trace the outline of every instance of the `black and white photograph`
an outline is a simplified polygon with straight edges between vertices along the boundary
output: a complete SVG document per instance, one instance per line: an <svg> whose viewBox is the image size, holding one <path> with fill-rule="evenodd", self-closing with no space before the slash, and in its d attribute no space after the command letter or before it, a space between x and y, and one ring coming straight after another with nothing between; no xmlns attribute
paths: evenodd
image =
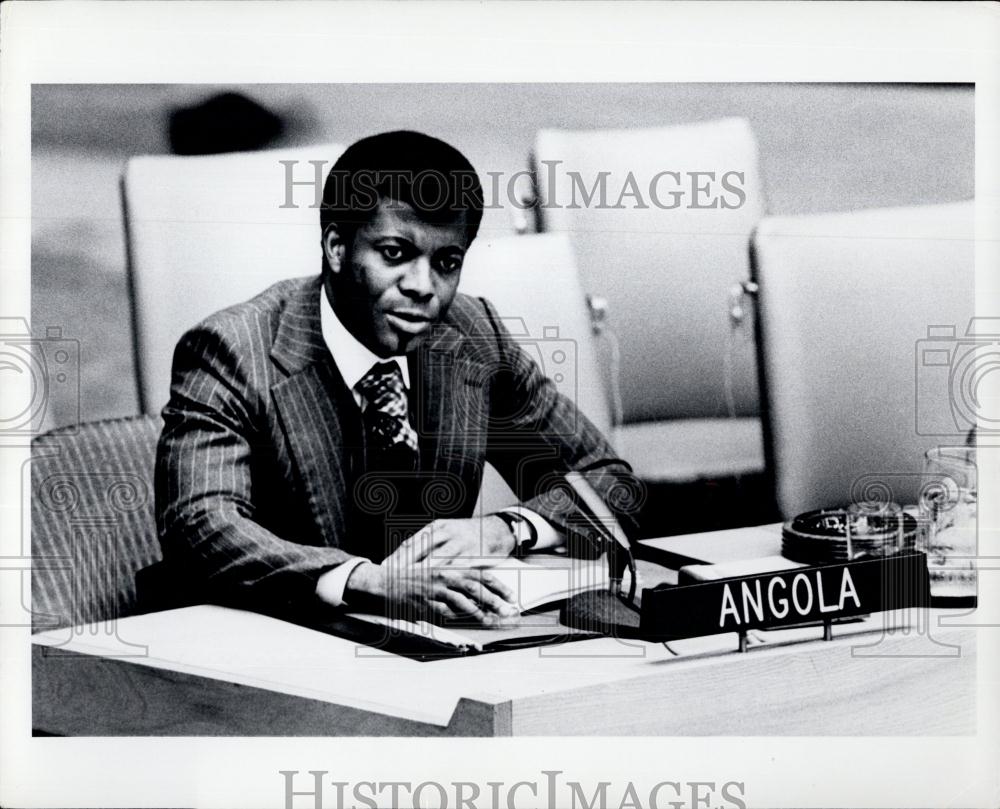
<svg viewBox="0 0 1000 809"><path fill-rule="evenodd" d="M458 15L457 4L307 4L287 32L274 34L274 4L121 4L138 41L161 43L137 69L104 52L102 71L47 56L31 68L18 25L7 27L5 140L4 269L1 443L5 505L3 655L20 691L7 690L0 769L4 806L521 807L988 806L996 799L996 567L995 486L1000 439L1000 314L996 284L996 119L997 18L977 4L888 4L922 36L939 15L966 31L979 10L993 27L992 49L971 46L966 70L878 22L918 69L863 72L845 50L824 56L847 73L732 68L632 73L461 69L490 57L417 23L416 5L455 11L464 30L496 20L495 56L513 59L534 42L539 67L560 64L545 35L499 37L528 6L498 2ZM316 32L336 18L352 32L328 46L345 69L264 75L250 63L281 64L278 41L323 50ZM827 5L625 4L651 22L646 47L656 52L656 20L719 13L711 8ZM5 17L60 40L53 12L119 4L50 4L36 22L15 2ZM606 4L538 3L538 21L613 16ZM180 8L176 32L200 19L190 59L172 51L163 5ZM600 45L571 24L561 52L600 54ZM77 789L37 775L72 757ZM230 69L198 61L217 41ZM241 5L257 19L226 30Z"/></svg>

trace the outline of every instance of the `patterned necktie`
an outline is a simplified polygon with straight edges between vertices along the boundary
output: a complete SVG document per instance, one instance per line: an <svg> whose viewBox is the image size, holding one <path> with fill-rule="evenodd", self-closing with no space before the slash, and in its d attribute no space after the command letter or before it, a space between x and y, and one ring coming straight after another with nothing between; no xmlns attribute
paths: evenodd
<svg viewBox="0 0 1000 809"><path fill-rule="evenodd" d="M408 409L406 392L401 373L397 363L377 363L355 386L368 403L363 415L369 439L378 451L398 456L410 464L416 460L418 449L418 437L408 419Z"/></svg>

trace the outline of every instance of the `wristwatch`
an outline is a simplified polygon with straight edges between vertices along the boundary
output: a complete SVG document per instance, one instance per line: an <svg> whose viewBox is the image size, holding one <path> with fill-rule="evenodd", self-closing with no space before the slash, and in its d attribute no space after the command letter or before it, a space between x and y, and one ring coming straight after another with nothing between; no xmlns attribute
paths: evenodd
<svg viewBox="0 0 1000 809"><path fill-rule="evenodd" d="M512 555L519 557L526 555L536 545L538 538L537 530L533 523L522 515L515 512L501 511L493 514L504 521L515 538L515 547Z"/></svg>

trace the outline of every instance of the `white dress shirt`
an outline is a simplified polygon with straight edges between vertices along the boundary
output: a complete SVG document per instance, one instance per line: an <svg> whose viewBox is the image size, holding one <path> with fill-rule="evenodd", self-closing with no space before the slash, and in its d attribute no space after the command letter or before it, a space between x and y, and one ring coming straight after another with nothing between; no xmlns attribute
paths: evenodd
<svg viewBox="0 0 1000 809"><path fill-rule="evenodd" d="M410 386L408 366L405 356L382 358L371 351L354 337L336 315L325 291L325 285L320 288L320 312L322 337L344 381L351 390L357 404L363 411L368 404L355 386L377 363L395 362L399 367L404 385L408 391ZM369 560L365 557L355 556L323 574L317 582L317 593L328 603L338 606L344 604L344 593L348 579L355 568ZM551 548L562 544L564 538L550 523L534 511L518 506L513 506L502 510L522 516L534 526L537 537L536 550Z"/></svg>

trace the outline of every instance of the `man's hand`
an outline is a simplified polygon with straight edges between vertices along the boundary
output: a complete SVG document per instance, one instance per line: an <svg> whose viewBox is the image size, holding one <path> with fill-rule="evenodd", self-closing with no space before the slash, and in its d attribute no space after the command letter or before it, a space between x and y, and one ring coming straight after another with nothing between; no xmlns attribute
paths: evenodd
<svg viewBox="0 0 1000 809"><path fill-rule="evenodd" d="M472 619L485 624L495 624L518 613L511 589L481 565L484 557L508 557L514 549L515 539L504 520L493 515L480 519L447 519L435 520L407 539L379 565L367 563L357 566L348 579L344 594L346 602L363 609L384 610L391 616L408 620L435 619Z"/></svg>
<svg viewBox="0 0 1000 809"><path fill-rule="evenodd" d="M519 613L513 603L514 593L486 569L465 569L448 566L398 564L390 561L392 556L379 565L369 562L358 565L348 579L345 596L348 603L366 608L380 605L390 617L413 621L425 619L471 619L487 625L496 624Z"/></svg>
<svg viewBox="0 0 1000 809"><path fill-rule="evenodd" d="M397 566L428 562L432 565L467 565L476 560L486 557L508 557L515 550L515 539L506 522L494 514L481 518L435 520L406 539L384 562Z"/></svg>

